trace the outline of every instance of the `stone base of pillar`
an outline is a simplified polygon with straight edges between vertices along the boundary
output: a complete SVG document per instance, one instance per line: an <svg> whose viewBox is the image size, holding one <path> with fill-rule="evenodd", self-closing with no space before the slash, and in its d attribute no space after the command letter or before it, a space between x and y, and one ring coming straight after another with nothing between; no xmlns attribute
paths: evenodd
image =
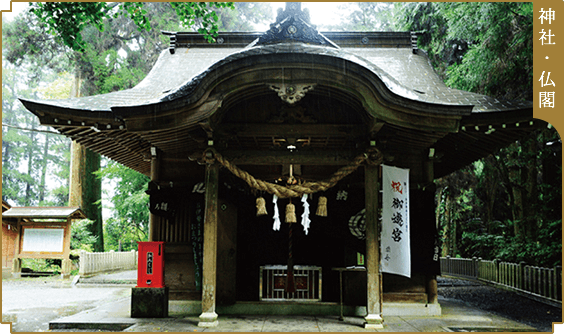
<svg viewBox="0 0 564 334"><path fill-rule="evenodd" d="M378 314L369 314L365 317L365 321L364 328L369 329L380 329L384 328L383 323L383 318Z"/></svg>
<svg viewBox="0 0 564 334"><path fill-rule="evenodd" d="M198 324L199 327L214 327L218 326L218 314L214 312L203 312L199 317L200 320Z"/></svg>

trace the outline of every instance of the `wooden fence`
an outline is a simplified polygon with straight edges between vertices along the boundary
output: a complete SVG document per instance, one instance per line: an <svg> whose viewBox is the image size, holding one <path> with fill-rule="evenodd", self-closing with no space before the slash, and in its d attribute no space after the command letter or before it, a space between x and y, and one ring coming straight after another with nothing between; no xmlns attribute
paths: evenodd
<svg viewBox="0 0 564 334"><path fill-rule="evenodd" d="M97 252L91 253L83 251L80 252L79 271L79 275L86 275L115 270L132 270L137 268L137 251L133 250L129 252L116 252L112 251L108 252Z"/></svg>
<svg viewBox="0 0 564 334"><path fill-rule="evenodd" d="M551 268L545 268L527 265L523 262L518 264L506 262L501 262L497 260L489 261L478 258L467 259L446 257L440 259L442 274L455 277L475 279L488 283L491 283L526 295L535 299L555 306L562 307L562 267L558 266Z"/></svg>

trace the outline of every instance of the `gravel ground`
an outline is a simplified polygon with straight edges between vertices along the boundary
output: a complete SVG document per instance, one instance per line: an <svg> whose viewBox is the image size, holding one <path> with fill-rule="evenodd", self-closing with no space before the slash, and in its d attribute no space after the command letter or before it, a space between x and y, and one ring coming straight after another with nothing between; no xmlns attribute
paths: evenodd
<svg viewBox="0 0 564 334"><path fill-rule="evenodd" d="M517 294L513 292L485 285L478 282L440 277L437 279L438 285L438 293L440 298L459 300L473 307L499 315L517 321L533 327L542 332L552 332L552 322L562 322L562 309L545 304Z"/></svg>

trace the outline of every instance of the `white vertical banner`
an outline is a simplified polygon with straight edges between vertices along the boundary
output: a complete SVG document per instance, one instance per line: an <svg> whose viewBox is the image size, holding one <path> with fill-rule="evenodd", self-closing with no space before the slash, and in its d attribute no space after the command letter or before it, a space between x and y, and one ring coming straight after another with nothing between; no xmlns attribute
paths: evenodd
<svg viewBox="0 0 564 334"><path fill-rule="evenodd" d="M382 165L382 186L383 190L382 203L382 220L381 243L381 264L382 272L390 273L410 277L411 273L410 238L409 193L409 169L404 169Z"/></svg>

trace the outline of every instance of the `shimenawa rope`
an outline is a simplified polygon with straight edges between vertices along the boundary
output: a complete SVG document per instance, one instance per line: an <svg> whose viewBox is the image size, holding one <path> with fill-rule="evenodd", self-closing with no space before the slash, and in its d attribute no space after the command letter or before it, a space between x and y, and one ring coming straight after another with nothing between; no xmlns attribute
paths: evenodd
<svg viewBox="0 0 564 334"><path fill-rule="evenodd" d="M355 157L350 164L339 169L327 180L314 182L307 182L299 184L284 186L268 182L255 178L247 172L241 169L227 160L213 148L208 148L204 153L204 160L208 163L213 163L214 159L235 175L245 181L251 187L258 190L267 192L280 198L291 198L300 197L304 194L312 194L319 191L324 191L336 185L339 181L353 172L364 162L373 165L379 165L383 160L383 154L377 148L371 147L367 152Z"/></svg>

